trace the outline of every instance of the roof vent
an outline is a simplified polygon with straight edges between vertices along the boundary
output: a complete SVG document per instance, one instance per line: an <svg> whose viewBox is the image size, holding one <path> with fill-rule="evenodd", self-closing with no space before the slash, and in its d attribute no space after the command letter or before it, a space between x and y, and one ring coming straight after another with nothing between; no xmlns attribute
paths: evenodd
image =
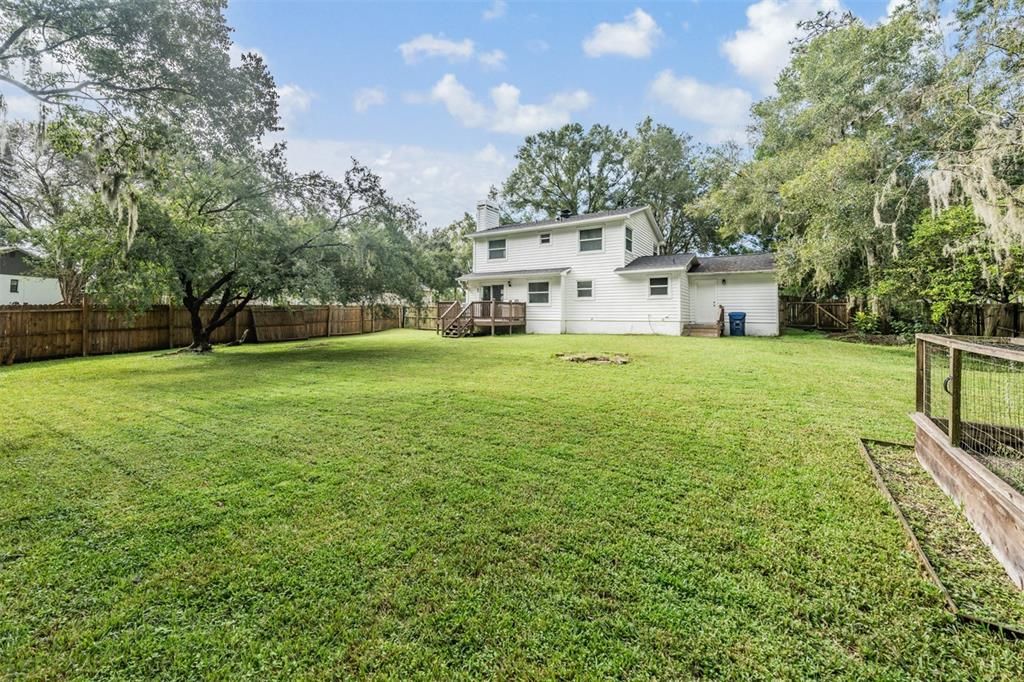
<svg viewBox="0 0 1024 682"><path fill-rule="evenodd" d="M573 211L570 209L561 209L559 212L558 220L564 220L569 218L573 216Z"/></svg>

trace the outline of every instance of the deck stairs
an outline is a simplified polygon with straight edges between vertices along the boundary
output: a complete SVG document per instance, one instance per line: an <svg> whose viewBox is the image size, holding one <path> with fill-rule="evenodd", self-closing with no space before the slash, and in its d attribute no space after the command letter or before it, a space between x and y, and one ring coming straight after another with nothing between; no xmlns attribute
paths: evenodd
<svg viewBox="0 0 1024 682"><path fill-rule="evenodd" d="M717 323L708 323L704 324L692 323L688 323L684 325L683 332L683 336L702 337L718 337L722 336L722 331L721 326Z"/></svg>
<svg viewBox="0 0 1024 682"><path fill-rule="evenodd" d="M473 333L474 329L474 321L471 310L471 304L467 304L461 308L459 313L443 330L443 336L447 338L461 338Z"/></svg>
<svg viewBox="0 0 1024 682"><path fill-rule="evenodd" d="M725 328L725 310L723 306L718 306L719 312L717 322L711 323L703 323L689 322L684 324L682 334L685 336L717 338L723 336Z"/></svg>

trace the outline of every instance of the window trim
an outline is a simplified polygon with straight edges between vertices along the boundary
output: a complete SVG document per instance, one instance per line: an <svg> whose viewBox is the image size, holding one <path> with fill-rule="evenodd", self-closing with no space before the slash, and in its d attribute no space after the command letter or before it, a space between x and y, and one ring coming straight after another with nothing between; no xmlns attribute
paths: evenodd
<svg viewBox="0 0 1024 682"><path fill-rule="evenodd" d="M487 244L488 252L488 260L507 260L507 239L494 239L492 240L488 240ZM501 242L503 244L501 248L502 255L499 258L492 255L495 248L491 245L497 242Z"/></svg>
<svg viewBox="0 0 1024 682"><path fill-rule="evenodd" d="M582 254L588 254L603 253L605 249L604 230L604 226L599 226L595 227L577 229L577 253ZM600 231L600 248L598 249L582 250L582 242L587 241L589 242L598 241L598 238L590 238L586 240L582 239L582 233L585 232L596 231Z"/></svg>
<svg viewBox="0 0 1024 682"><path fill-rule="evenodd" d="M535 281L527 283L527 305L534 306L550 306L551 282L544 279L544 281ZM545 288L544 292L534 292L530 290L530 287L536 284L543 284ZM543 294L546 298L546 300L542 302L536 302L531 300L531 296L535 294Z"/></svg>
<svg viewBox="0 0 1024 682"><path fill-rule="evenodd" d="M633 255L634 239L634 232L632 228L626 225L625 230L625 247L627 252Z"/></svg>
<svg viewBox="0 0 1024 682"><path fill-rule="evenodd" d="M545 233L539 233L539 246L550 246L552 243L552 233L549 232Z"/></svg>
<svg viewBox="0 0 1024 682"><path fill-rule="evenodd" d="M671 278L668 276L661 276L657 277L648 277L648 298L667 298L671 296ZM654 293L653 290L655 287L660 288L664 287L666 293ZM665 280L665 284L653 284L653 280Z"/></svg>
<svg viewBox="0 0 1024 682"><path fill-rule="evenodd" d="M576 300L589 301L593 301L595 298L595 291L594 280L576 280ZM587 288L590 292L590 296L580 296L580 284L585 282L591 285Z"/></svg>
<svg viewBox="0 0 1024 682"><path fill-rule="evenodd" d="M11 278L9 286L9 293L15 294L20 293L20 280L17 278Z"/></svg>

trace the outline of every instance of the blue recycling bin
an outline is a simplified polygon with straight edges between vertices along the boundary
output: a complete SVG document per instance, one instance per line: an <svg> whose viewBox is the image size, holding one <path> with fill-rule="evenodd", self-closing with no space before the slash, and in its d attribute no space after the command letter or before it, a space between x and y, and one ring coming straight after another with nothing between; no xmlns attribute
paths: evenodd
<svg viewBox="0 0 1024 682"><path fill-rule="evenodd" d="M746 312L732 312L728 314L729 322L730 336L745 336L745 322Z"/></svg>

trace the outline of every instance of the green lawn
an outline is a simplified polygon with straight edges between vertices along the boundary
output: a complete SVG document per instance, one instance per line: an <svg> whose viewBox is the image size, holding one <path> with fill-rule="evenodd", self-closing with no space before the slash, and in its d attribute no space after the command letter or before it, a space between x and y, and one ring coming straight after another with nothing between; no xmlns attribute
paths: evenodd
<svg viewBox="0 0 1024 682"><path fill-rule="evenodd" d="M648 677L961 679L1024 678L1024 645L951 619L934 588L921 577L888 504L877 491L856 447L857 436L908 441L914 377L911 351L845 344L805 335L768 339L528 336L443 340L428 332L398 331L365 336L219 350L210 356L139 354L0 367L0 677L326 677L453 678ZM634 357L627 366L575 366L552 357L558 351L622 351Z"/></svg>

